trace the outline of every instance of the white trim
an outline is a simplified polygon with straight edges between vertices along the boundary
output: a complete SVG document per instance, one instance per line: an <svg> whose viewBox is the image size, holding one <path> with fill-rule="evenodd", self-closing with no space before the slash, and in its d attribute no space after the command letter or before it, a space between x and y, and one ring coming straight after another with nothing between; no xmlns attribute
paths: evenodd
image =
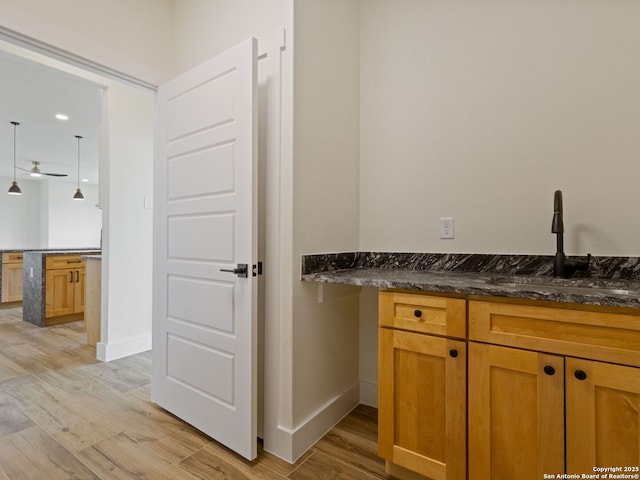
<svg viewBox="0 0 640 480"><path fill-rule="evenodd" d="M273 30L267 34L259 35L256 37L258 40L258 55L259 59L274 51L284 49L286 45L286 30L284 29L277 29Z"/></svg>
<svg viewBox="0 0 640 480"><path fill-rule="evenodd" d="M24 47L32 51L43 54L47 56L104 76L113 79L154 92L157 90L157 86L146 81L95 62L89 59L72 53L65 50L15 31L0 25L0 39L19 46Z"/></svg>
<svg viewBox="0 0 640 480"><path fill-rule="evenodd" d="M98 360L106 362L143 352L151 350L152 340L152 334L133 337L112 343L99 342L96 347L96 356Z"/></svg>
<svg viewBox="0 0 640 480"><path fill-rule="evenodd" d="M347 391L331 400L308 417L298 427L291 429L279 425L274 429L269 430L270 435L264 439L264 450L273 455L289 463L293 464L310 448L345 417L358 405L358 384L354 384Z"/></svg>
<svg viewBox="0 0 640 480"><path fill-rule="evenodd" d="M327 402L311 414L296 427L292 430L278 425L279 437L288 439L287 443L289 448L287 452L270 452L291 463L295 463L301 456L346 416L359 404L359 383L355 383L345 391Z"/></svg>

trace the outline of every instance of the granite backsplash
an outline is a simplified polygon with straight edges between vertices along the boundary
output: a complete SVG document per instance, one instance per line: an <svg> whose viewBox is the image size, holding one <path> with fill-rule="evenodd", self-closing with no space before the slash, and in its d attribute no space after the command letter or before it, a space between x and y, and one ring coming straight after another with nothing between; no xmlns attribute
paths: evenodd
<svg viewBox="0 0 640 480"><path fill-rule="evenodd" d="M301 275L356 268L374 268L420 270L438 272L481 273L507 275L552 276L554 255L516 255L504 254L420 253L360 252L302 255ZM588 272L578 272L575 276L606 279L640 280L640 257L592 256Z"/></svg>

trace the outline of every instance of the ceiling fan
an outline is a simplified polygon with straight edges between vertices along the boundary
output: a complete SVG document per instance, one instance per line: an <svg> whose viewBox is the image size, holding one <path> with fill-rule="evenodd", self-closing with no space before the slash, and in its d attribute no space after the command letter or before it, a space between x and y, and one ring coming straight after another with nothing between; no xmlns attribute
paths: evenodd
<svg viewBox="0 0 640 480"><path fill-rule="evenodd" d="M69 175L65 173L47 173L40 170L40 161L32 161L33 165L31 169L27 169L19 167L17 168L26 172L31 176L38 177L43 175L57 177L65 177ZM23 174L26 175L28 174Z"/></svg>

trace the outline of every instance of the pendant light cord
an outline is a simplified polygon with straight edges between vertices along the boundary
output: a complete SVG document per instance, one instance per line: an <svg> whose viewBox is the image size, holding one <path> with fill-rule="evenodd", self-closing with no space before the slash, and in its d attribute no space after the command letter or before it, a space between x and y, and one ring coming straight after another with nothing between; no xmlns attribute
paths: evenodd
<svg viewBox="0 0 640 480"><path fill-rule="evenodd" d="M76 135L77 141L78 139L78 144L77 148L78 152L78 163L77 168L78 172L77 177L77 187L79 190L80 178L80 139L84 137Z"/></svg>
<svg viewBox="0 0 640 480"><path fill-rule="evenodd" d="M14 127L13 150L13 181L16 182L16 134L17 126L20 124L17 122L11 122Z"/></svg>

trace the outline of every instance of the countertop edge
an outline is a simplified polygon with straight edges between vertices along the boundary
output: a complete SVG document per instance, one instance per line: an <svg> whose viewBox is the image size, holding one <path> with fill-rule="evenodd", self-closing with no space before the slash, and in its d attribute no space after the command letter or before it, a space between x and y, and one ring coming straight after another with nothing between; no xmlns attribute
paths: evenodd
<svg viewBox="0 0 640 480"><path fill-rule="evenodd" d="M472 295L558 302L598 306L631 308L640 309L640 291L631 291L626 294L603 293L595 289L581 288L579 293L563 291L561 287L552 285L528 284L491 283L495 275L475 273L437 272L376 268L351 268L347 269L305 274L300 277L302 281L309 282L357 286L420 291L428 291L449 294Z"/></svg>

